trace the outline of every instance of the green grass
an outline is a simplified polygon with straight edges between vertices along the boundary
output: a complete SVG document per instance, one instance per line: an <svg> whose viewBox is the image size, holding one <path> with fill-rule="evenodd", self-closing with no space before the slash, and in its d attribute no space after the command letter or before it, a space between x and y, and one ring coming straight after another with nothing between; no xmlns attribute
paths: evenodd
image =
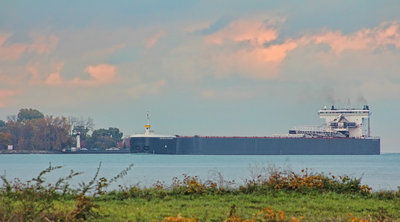
<svg viewBox="0 0 400 222"><path fill-rule="evenodd" d="M375 196L367 196L348 194L338 194L330 192L325 194L313 192L307 193L277 191L272 193L263 195L258 193L246 194L241 193L235 194L230 193L213 195L207 194L202 195L198 194L186 195L183 194L167 196L163 198L131 198L120 200L99 197L92 202L99 207L92 210L99 214L95 217L89 215L86 220L97 221L161 221L166 217L180 214L184 217L192 218L192 216L202 221L223 221L229 218L232 206L236 206L234 215L244 219L252 219L261 209L269 206L275 211L282 210L285 214L288 222L292 216L303 221L346 221L354 217L366 219L373 221L380 219L394 220L400 218L400 199L382 200ZM63 220L73 211L76 201L72 199L68 199L54 201L54 207L49 211L43 213L44 217ZM21 221L25 221L26 217L16 216L13 218ZM21 205L21 201L14 201L13 204L16 208Z"/></svg>
<svg viewBox="0 0 400 222"><path fill-rule="evenodd" d="M298 218L304 217L304 221L346 221L353 217L377 220L382 218L391 219L400 218L400 200L383 200L373 197L368 197L356 195L329 193L324 194L318 193L305 194L294 192L282 192L278 191L274 195L246 194L198 195L189 195L168 196L162 199L158 198L154 198L150 200L143 198L139 198L120 200L100 200L95 202L100 206L101 215L106 216L98 221L105 221L109 220L118 221L124 221L128 220L135 221L150 221L155 220L159 221L168 216L180 214L185 217L190 217L194 216L202 221L222 221L227 219L233 205L236 205L236 215L246 219L252 219L255 214L263 208L270 206L275 210L280 210L284 211L287 218L295 217Z"/></svg>

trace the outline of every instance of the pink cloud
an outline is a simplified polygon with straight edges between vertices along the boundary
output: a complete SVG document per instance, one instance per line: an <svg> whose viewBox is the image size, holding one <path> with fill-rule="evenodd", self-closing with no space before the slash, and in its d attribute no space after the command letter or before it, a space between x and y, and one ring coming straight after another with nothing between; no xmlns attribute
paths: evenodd
<svg viewBox="0 0 400 222"><path fill-rule="evenodd" d="M116 70L116 66L108 64L90 65L85 68L84 72L88 73L91 78L87 79L84 79L77 77L71 80L66 80L62 78L61 74L64 64L64 62L53 63L53 69L54 71L47 75L43 83L48 85L57 86L78 87L83 86L92 87L106 85L114 83L117 79Z"/></svg>
<svg viewBox="0 0 400 222"><path fill-rule="evenodd" d="M59 73L51 73L45 81L45 84L50 85L61 85L63 83L63 79L61 77Z"/></svg>
<svg viewBox="0 0 400 222"><path fill-rule="evenodd" d="M4 46L4 45L8 39L13 35L11 34L0 34L0 60L10 61L19 59L21 56L26 50L28 46L25 44L14 44L6 46Z"/></svg>
<svg viewBox="0 0 400 222"><path fill-rule="evenodd" d="M27 51L32 52L39 54L49 53L55 48L58 43L58 39L55 35L45 36L37 35L33 35L33 43L19 43L8 45L4 45L7 41L13 34L0 34L0 60L10 61L17 60Z"/></svg>
<svg viewBox="0 0 400 222"><path fill-rule="evenodd" d="M33 37L33 41L29 46L29 51L32 51L37 53L38 54L47 54L49 53L56 48L56 47L58 43L58 38L54 35L45 36L37 34L34 34Z"/></svg>
<svg viewBox="0 0 400 222"><path fill-rule="evenodd" d="M339 31L335 31L325 30L316 34L307 34L298 38L288 39L283 39L284 43L275 44L272 42L278 38L278 33L277 29L268 27L268 24L255 20L239 20L233 22L221 30L213 34L204 37L205 46L209 46L212 62L216 68L217 76L223 76L233 74L233 73L254 78L266 79L279 77L280 66L290 52L298 48L299 46L306 47L312 44L325 44L329 45L330 49L327 54L331 52L338 55L345 51L364 51L370 54L376 49L386 49L390 44L400 49L400 25L396 22L384 22L376 27L365 29L361 29L353 33L345 34ZM332 58L327 58L321 55L321 58L332 60ZM265 43L269 43L266 47Z"/></svg>
<svg viewBox="0 0 400 222"><path fill-rule="evenodd" d="M288 52L296 48L298 44L293 41L289 41L282 44L270 45L272 46L266 47L267 48L261 47L256 49L251 53L253 58L261 62L281 63L285 58L286 57Z"/></svg>
<svg viewBox="0 0 400 222"><path fill-rule="evenodd" d="M90 75L91 79L82 79L77 77L69 81L63 80L60 74L63 64L59 66L56 72L50 74L46 80L46 83L50 85L58 85L62 84L62 85L75 87L78 86L85 86L92 87L106 85L114 83L117 79L116 71L116 67L113 65L107 64L91 65L86 67L84 71Z"/></svg>
<svg viewBox="0 0 400 222"><path fill-rule="evenodd" d="M339 32L327 32L329 33L325 33L315 36L312 37L313 41L317 44L326 43L324 44L329 44L332 49L335 53L340 53L345 50L359 50L368 48L370 40L370 39L364 37L362 33L358 33L352 36L347 36L343 35Z"/></svg>
<svg viewBox="0 0 400 222"><path fill-rule="evenodd" d="M30 81L33 82L40 82L41 76L39 70L39 63L29 63L26 67L26 69L32 76Z"/></svg>
<svg viewBox="0 0 400 222"><path fill-rule="evenodd" d="M56 71L49 74L45 81L45 84L50 85L61 85L65 83L61 77L61 74L60 74L64 65L64 62L57 62L59 63L55 64Z"/></svg>
<svg viewBox="0 0 400 222"><path fill-rule="evenodd" d="M226 27L219 31L213 34L209 35L205 37L205 42L211 44L215 44L220 45L231 41L236 43L241 42L246 42L252 45L262 45L271 41L277 39L278 35L277 30L270 28L268 28L266 24L262 22L258 21L246 20L239 20L231 23Z"/></svg>
<svg viewBox="0 0 400 222"><path fill-rule="evenodd" d="M147 39L145 44L147 48L153 48L158 42L160 38L164 35L165 35L165 32L163 31L159 31L158 33L151 37L152 38Z"/></svg>
<svg viewBox="0 0 400 222"><path fill-rule="evenodd" d="M217 76L224 76L233 73L258 79L272 79L278 77L279 66L290 51L295 49L298 45L295 40L288 39L284 43L276 44L271 44L271 42L278 39L278 31L275 27L275 23L282 23L282 19L277 20L272 19L271 21L263 19L241 19L230 23L224 28L217 32L205 37L204 41L208 46L217 45L210 50L215 50L212 57L213 63L217 68ZM267 42L270 45L266 46Z"/></svg>
<svg viewBox="0 0 400 222"><path fill-rule="evenodd" d="M0 90L0 108L5 107L12 101L12 97L20 93L20 91L16 90Z"/></svg>
<svg viewBox="0 0 400 222"><path fill-rule="evenodd" d="M314 43L319 44L327 44L331 47L332 51L338 54L346 50L372 50L390 45L394 45L395 47L400 48L400 35L399 24L396 22L383 22L378 26L374 28L368 29L362 29L352 34L345 35L338 31L326 31L322 33L310 36L306 36L300 41L304 44Z"/></svg>
<svg viewBox="0 0 400 222"><path fill-rule="evenodd" d="M384 22L378 27L374 30L376 33L375 38L376 42L380 45L393 45L397 47L398 48L400 48L400 27L398 23L396 22Z"/></svg>
<svg viewBox="0 0 400 222"><path fill-rule="evenodd" d="M278 63L274 62L269 62L265 57L264 53L258 52L259 49L248 50L242 49L243 50L228 53L224 52L214 55L213 59L213 63L215 63L217 77L224 77L228 75L235 74L257 79L273 79L278 77Z"/></svg>
<svg viewBox="0 0 400 222"><path fill-rule="evenodd" d="M93 79L88 81L90 81L95 85L101 85L108 84L112 83L116 81L116 67L112 65L108 64L100 64L98 65L90 66L86 67L85 72L87 72L92 78Z"/></svg>
<svg viewBox="0 0 400 222"><path fill-rule="evenodd" d="M247 76L254 78L269 79L277 77L280 63L285 59L289 51L293 50L297 47L297 43L292 39L280 44L271 44L265 47L265 44L273 41L278 38L278 32L275 28L267 27L270 25L261 20L239 20L233 22L223 29L213 34L209 35L204 38L205 43L209 45L218 45L217 49L213 48L210 50L214 50L212 58L217 68L217 76L223 76L232 73Z"/></svg>
<svg viewBox="0 0 400 222"><path fill-rule="evenodd" d="M51 61L44 64L44 63L35 62L33 63L28 63L26 66L26 70L31 76L31 77L28 82L30 84L38 85L47 84L52 85L50 84L55 84L55 82L49 80L54 80L55 73L56 74L60 75L59 74L63 68L64 62L60 61ZM51 79L49 79L49 75L52 75Z"/></svg>

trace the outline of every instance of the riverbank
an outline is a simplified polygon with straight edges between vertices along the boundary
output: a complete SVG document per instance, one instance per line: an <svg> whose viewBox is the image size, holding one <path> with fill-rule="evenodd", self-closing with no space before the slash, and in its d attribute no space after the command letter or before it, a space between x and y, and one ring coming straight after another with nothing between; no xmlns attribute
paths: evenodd
<svg viewBox="0 0 400 222"><path fill-rule="evenodd" d="M95 199L88 198L83 200L70 198L54 200L49 208L41 212L38 210L47 205L39 201L33 202L21 202L21 200L12 200L11 204L6 206L11 200L2 199L0 206L0 217L7 222L11 218L23 221L30 218L56 220L75 220L116 221L246 221L371 221L398 221L400 217L400 203L399 199L384 198L377 195L365 196L350 194L339 194L331 192L325 193L305 193L280 191L263 193L241 193L207 194L202 195L194 194L164 195L147 193L141 189L142 196L124 198L124 193L111 193ZM13 209L12 212L5 212L7 207Z"/></svg>
<svg viewBox="0 0 400 222"><path fill-rule="evenodd" d="M223 221L232 218L238 218L250 220L257 218L264 218L264 221L306 221L347 221L354 218L365 219L373 221L394 220L400 218L400 205L399 200L385 200L374 197L363 197L358 195L338 194L330 192L325 194L317 193L309 193L305 194L294 192L273 192L275 193L255 194L245 194L241 193L237 194L211 195L181 195L173 197L169 196L162 198L153 198L145 197L122 200L102 200L95 203L99 206L99 210L105 218L115 218L119 221L124 221L128 220L137 221L150 221L155 220L160 221L167 217L180 215L183 217L199 219L201 221Z"/></svg>
<svg viewBox="0 0 400 222"><path fill-rule="evenodd" d="M84 220L97 221L397 221L400 217L400 189L396 191L384 191L372 192L368 185L362 185L359 179L343 176L325 175L304 170L299 173L288 171L271 170L268 177L259 176L248 180L242 185L238 187L230 187L231 182L223 180L201 182L198 177L186 176L182 179L174 178L171 186L159 181L151 187L146 188L135 186L121 186L115 190L107 190L108 186L126 175L133 166L133 164L110 179L99 177L100 165L92 180L83 182L76 188L72 188L68 181L81 173L71 171L69 175L59 178L55 183L49 184L45 182L45 175L62 167L50 166L33 179L25 182L18 180L9 181L1 175L2 185L0 189L0 221L80 221Z"/></svg>
<svg viewBox="0 0 400 222"><path fill-rule="evenodd" d="M364 197L355 195L328 193L323 194L313 193L303 194L295 192L278 192L266 194L240 194L206 195L182 195L159 197L149 196L121 199L117 196L111 195L91 202L93 209L85 213L86 219L101 221L170 221L166 219L182 217L193 220L180 220L183 221L240 221L258 219L265 219L257 221L349 221L353 219L371 221L394 221L400 219L400 204L398 199L382 199L375 197ZM77 201L72 200L56 201L53 211L47 213L49 218L68 218L76 209Z"/></svg>
<svg viewBox="0 0 400 222"><path fill-rule="evenodd" d="M0 154L60 154L63 152L59 151L55 151L41 150L40 150L0 150Z"/></svg>
<svg viewBox="0 0 400 222"><path fill-rule="evenodd" d="M117 154L130 153L129 149L111 149L109 150L83 150L73 151L69 150L61 151L37 150L0 150L0 154Z"/></svg>

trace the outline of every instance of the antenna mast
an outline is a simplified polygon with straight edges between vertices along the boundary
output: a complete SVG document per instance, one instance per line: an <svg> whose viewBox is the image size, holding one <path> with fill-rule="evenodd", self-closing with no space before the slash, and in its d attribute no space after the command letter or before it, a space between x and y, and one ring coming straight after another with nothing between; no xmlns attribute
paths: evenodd
<svg viewBox="0 0 400 222"><path fill-rule="evenodd" d="M145 135L150 135L150 127L151 129L150 120L150 113L151 112L147 111L146 116L147 120L147 124L145 126L146 131L145 129Z"/></svg>

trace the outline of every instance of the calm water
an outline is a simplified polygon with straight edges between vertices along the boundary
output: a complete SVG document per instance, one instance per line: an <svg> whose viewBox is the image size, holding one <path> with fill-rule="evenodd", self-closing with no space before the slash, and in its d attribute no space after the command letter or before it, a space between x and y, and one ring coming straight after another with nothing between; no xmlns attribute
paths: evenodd
<svg viewBox="0 0 400 222"><path fill-rule="evenodd" d="M202 156L180 155L154 155L120 154L52 154L48 155L38 154L26 155L0 155L0 174L5 174L8 179L19 178L25 180L31 179L48 166L50 161L53 165L59 165L64 167L53 172L46 177L49 181L53 181L57 178L67 175L70 170L85 172L72 182L76 184L81 181L87 181L92 178L100 162L102 162L100 175L110 179L133 162L135 165L125 178L119 180L117 184L129 186L138 184L142 186L150 186L159 180L171 185L173 177L182 178L183 174L198 176L203 180L215 179L215 172L220 172L226 180L235 180L237 184L243 184L245 179L250 179L252 175L261 173L262 168L273 166L297 171L308 168L315 172L331 173L335 175L348 175L354 177L362 177L362 183L370 185L375 190L389 189L396 190L400 183L400 154L384 154L377 156L271 156Z"/></svg>

